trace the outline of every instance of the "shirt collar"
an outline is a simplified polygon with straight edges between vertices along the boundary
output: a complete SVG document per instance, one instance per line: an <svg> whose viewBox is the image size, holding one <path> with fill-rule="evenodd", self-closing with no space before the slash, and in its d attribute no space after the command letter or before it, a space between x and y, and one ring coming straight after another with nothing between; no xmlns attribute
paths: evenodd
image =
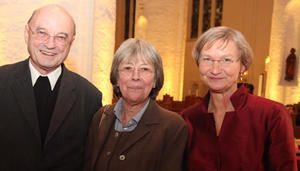
<svg viewBox="0 0 300 171"><path fill-rule="evenodd" d="M123 103L123 99L121 97L116 104L114 108L114 113L118 120L122 122L121 112ZM133 120L138 123L143 115L148 106L150 102L150 97L147 102L144 106L132 119Z"/></svg>
<svg viewBox="0 0 300 171"><path fill-rule="evenodd" d="M230 100L234 108L237 109L242 107L246 104L248 95L247 89L243 85L239 88L231 95ZM208 92L205 96L202 101L201 107L202 111L208 112L207 111L210 97L210 93Z"/></svg>
<svg viewBox="0 0 300 171"><path fill-rule="evenodd" d="M49 80L52 92L58 79L62 72L62 68L61 66L56 69L48 74L46 75L44 75L38 72L34 67L31 62L31 58L29 61L29 67L31 75L32 82L32 86L34 86L39 76L47 76Z"/></svg>

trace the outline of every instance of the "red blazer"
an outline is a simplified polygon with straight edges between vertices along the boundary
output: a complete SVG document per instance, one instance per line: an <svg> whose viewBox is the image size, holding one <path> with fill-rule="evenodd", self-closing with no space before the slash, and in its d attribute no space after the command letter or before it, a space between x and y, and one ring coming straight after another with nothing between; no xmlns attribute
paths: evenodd
<svg viewBox="0 0 300 171"><path fill-rule="evenodd" d="M191 171L200 171L212 170L233 171L242 170L257 171L266 170L297 171L293 132L291 119L286 109L282 104L256 96L248 94L245 88L241 87L231 96L231 101L236 111L226 113L219 136L216 136L216 130L214 122L213 114L207 112L207 108L210 96L209 92L201 102L183 111L183 116L188 125L189 133L186 156L186 170Z"/></svg>

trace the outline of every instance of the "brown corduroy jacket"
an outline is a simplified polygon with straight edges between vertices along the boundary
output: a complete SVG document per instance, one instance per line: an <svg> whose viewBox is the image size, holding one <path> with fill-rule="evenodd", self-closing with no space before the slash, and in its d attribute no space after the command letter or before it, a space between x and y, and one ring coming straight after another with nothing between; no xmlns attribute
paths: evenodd
<svg viewBox="0 0 300 171"><path fill-rule="evenodd" d="M162 108L153 100L151 100L148 107L138 124L136 128L129 137L129 140L122 144L121 150L118 154L114 154L108 164L111 171L117 170L128 171L178 171L182 170L182 161L188 133L186 124L180 115L166 110ZM106 140L111 130L114 129L114 125L116 117L113 113L114 104L108 107L106 106L102 108L95 114L90 128L85 157L84 170L87 171L94 171L97 163L98 157L105 145ZM101 169L101 165L96 167Z"/></svg>

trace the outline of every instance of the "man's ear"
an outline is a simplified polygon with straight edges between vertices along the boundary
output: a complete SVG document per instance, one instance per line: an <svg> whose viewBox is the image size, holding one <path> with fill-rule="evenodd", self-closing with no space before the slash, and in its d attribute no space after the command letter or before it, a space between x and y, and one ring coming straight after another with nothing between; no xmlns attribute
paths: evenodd
<svg viewBox="0 0 300 171"><path fill-rule="evenodd" d="M24 35L25 43L28 44L29 34L29 30L30 32L28 24L26 24L24 30Z"/></svg>
<svg viewBox="0 0 300 171"><path fill-rule="evenodd" d="M70 47L72 45L73 41L74 41L76 36L74 35L73 35L70 42Z"/></svg>

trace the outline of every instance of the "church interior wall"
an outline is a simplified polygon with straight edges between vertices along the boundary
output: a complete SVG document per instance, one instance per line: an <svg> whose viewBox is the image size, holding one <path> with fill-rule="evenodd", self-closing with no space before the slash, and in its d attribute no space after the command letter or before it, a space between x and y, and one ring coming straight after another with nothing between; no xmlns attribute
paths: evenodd
<svg viewBox="0 0 300 171"><path fill-rule="evenodd" d="M0 65L12 63L25 59L28 55L23 37L24 27L33 10L48 3L57 3L63 6L73 15L77 25L77 35L66 64L72 70L82 75L93 83L103 92L104 104L111 103L112 89L109 80L110 66L114 51L124 39L119 35L124 35L124 18L117 17L124 15L124 9L117 7L126 1L96 0L79 0L75 2L67 0L45 1L37 0L19 1L1 0L0 5L0 25ZM285 61L292 47L296 49L297 63L297 69L299 64L300 38L300 18L300 3L296 0L248 0L242 1L236 0L224 1L222 25L229 26L239 30L243 33L253 49L254 53L253 63L243 81L255 86L254 93L285 104L298 103L300 98L299 69L295 71L295 80L291 82L284 81ZM135 25L131 27L131 36L148 40L156 47L162 56L165 74L165 84L159 95L160 100L165 93L173 96L175 100L181 100L188 95L204 96L208 88L200 81L198 68L192 58L191 51L197 38L189 39L191 0L176 1L172 0L153 0L149 1L143 0L136 0ZM267 59L271 59L269 63L265 63Z"/></svg>

